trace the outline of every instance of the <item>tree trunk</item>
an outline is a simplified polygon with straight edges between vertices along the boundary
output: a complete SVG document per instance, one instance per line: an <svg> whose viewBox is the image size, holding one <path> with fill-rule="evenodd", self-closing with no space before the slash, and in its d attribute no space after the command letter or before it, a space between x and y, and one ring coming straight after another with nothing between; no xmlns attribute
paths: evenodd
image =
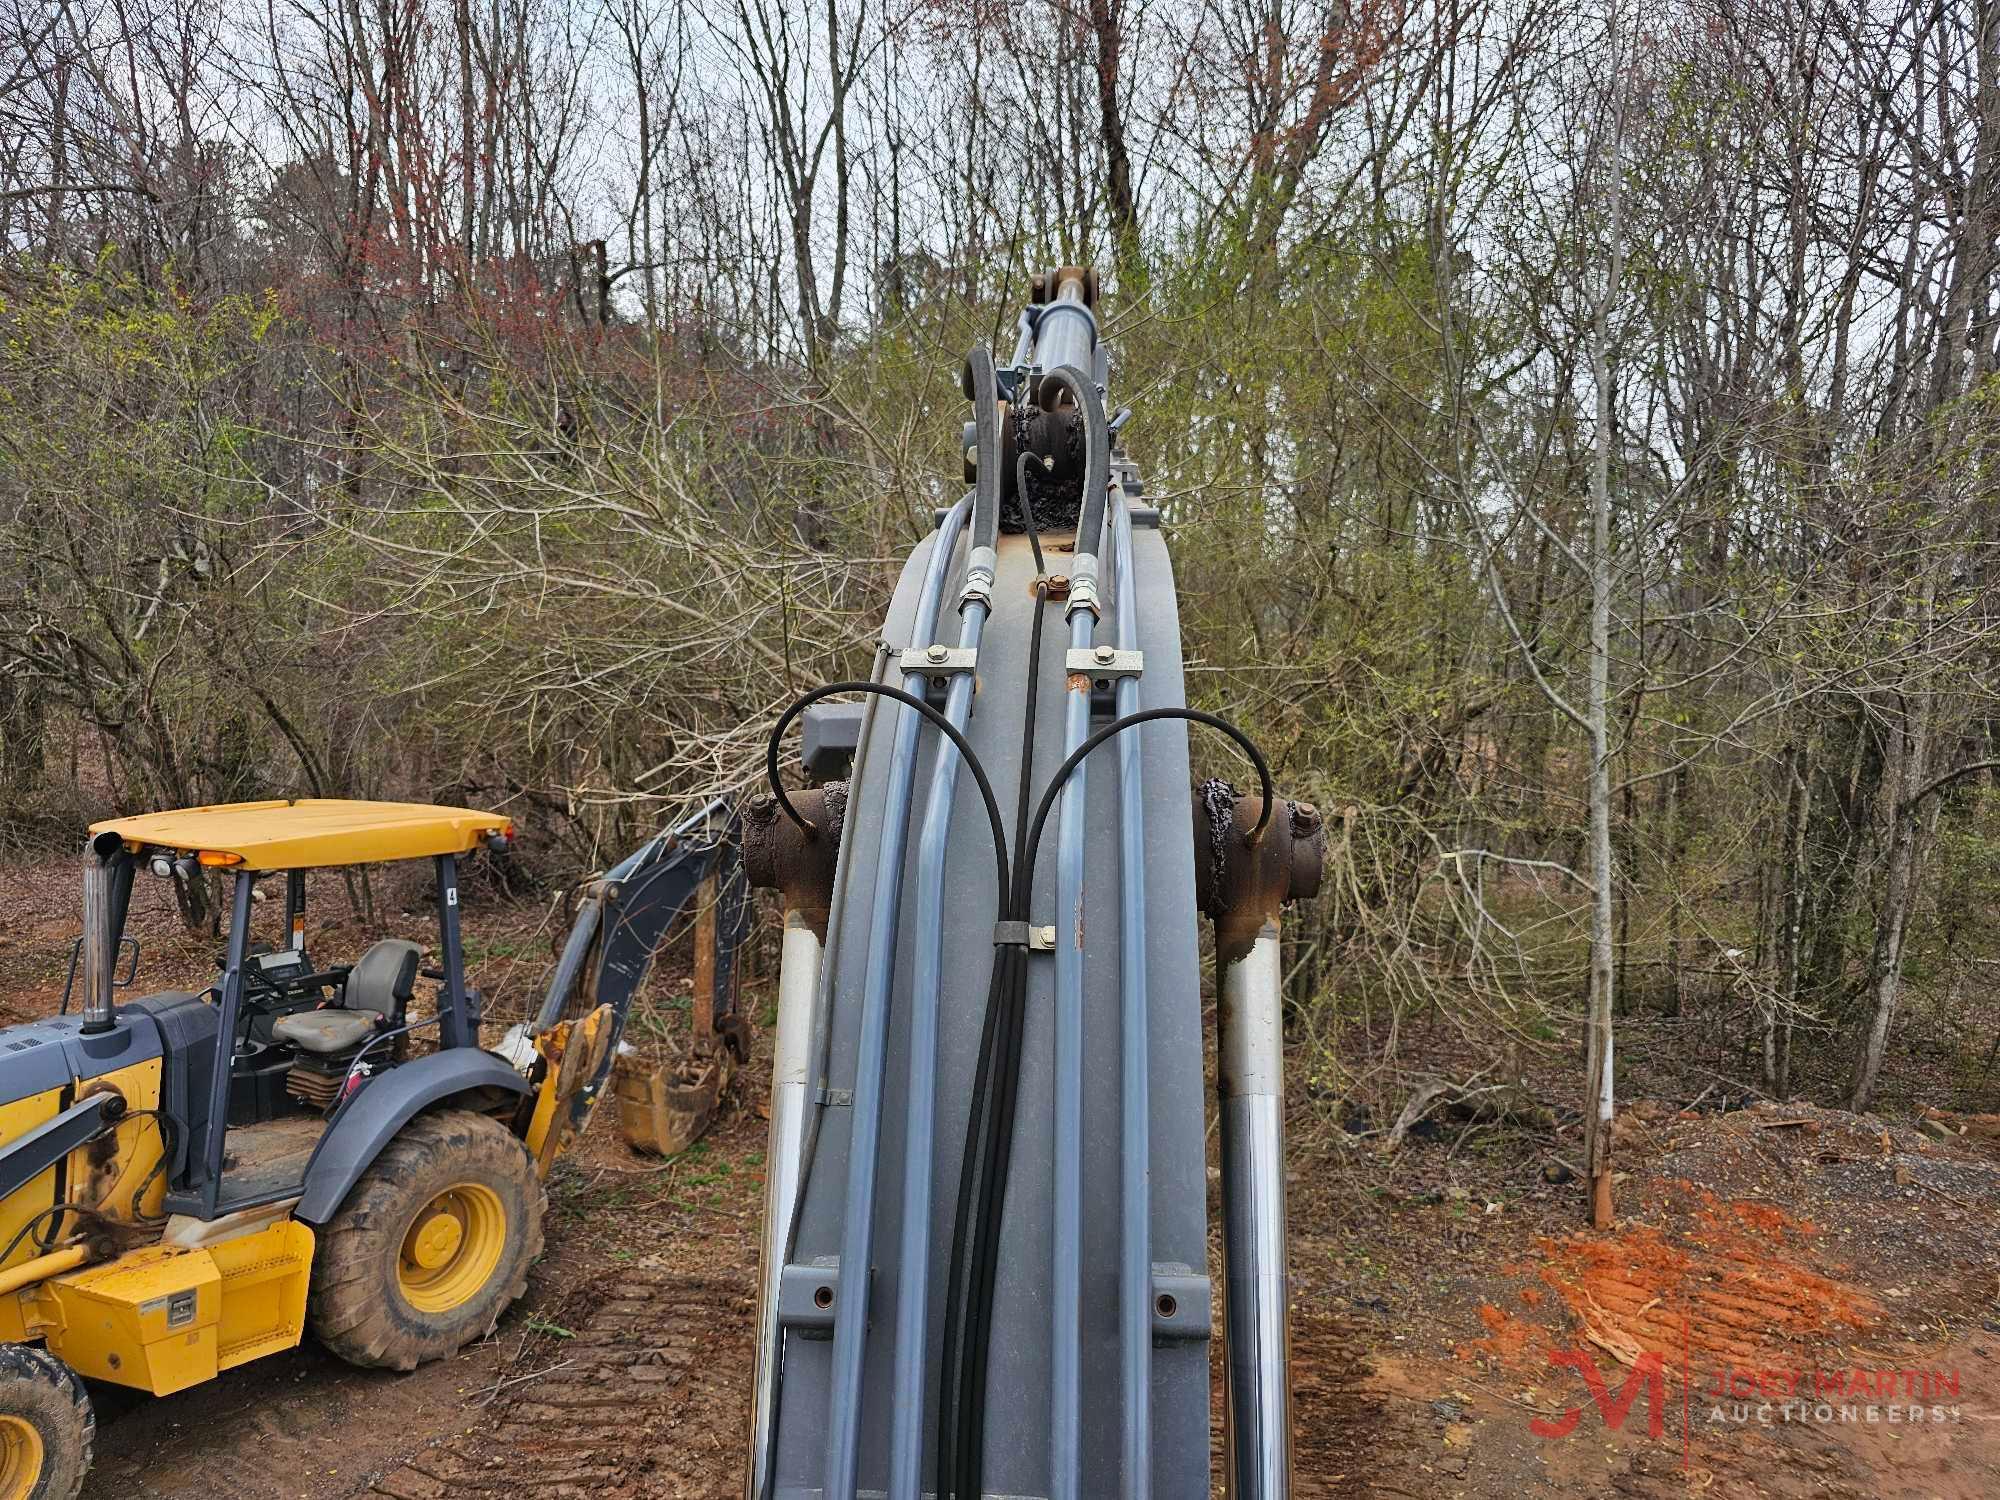
<svg viewBox="0 0 2000 1500"><path fill-rule="evenodd" d="M1585 713L1591 756L1588 790L1588 842L1593 886L1590 928L1590 975L1585 1153L1591 1189L1591 1223L1597 1229L1609 1228L1612 1218L1612 1128L1615 1109L1614 1004L1615 1000L1614 899L1615 874L1611 831L1612 803L1609 660L1614 561L1612 553L1610 475L1614 428L1610 319L1621 275L1623 255L1624 94L1617 11L1613 8L1607 44L1614 78L1611 160L1608 175L1610 257L1605 280L1594 309L1590 357L1596 398L1595 446L1591 484L1590 584L1591 596L1588 690Z"/></svg>
<svg viewBox="0 0 2000 1500"><path fill-rule="evenodd" d="M477 114L475 105L472 30L470 0L454 0L453 25L457 53L460 139L459 253L463 260L462 273L466 278L465 294L469 300L473 291L471 284L475 257L474 230L479 158L476 136Z"/></svg>
<svg viewBox="0 0 2000 1500"><path fill-rule="evenodd" d="M1920 809L1900 806L1905 789L1922 779L1921 761L1926 737L1920 720L1910 725L1908 712L1890 731L1889 757L1898 768L1892 779L1890 842L1885 867L1883 896L1871 958L1869 985L1872 1006L1869 1024L1853 1075L1849 1107L1857 1113L1868 1110L1879 1076L1900 991L1903 944L1914 891Z"/></svg>
<svg viewBox="0 0 2000 1500"><path fill-rule="evenodd" d="M1612 797L1608 735L1610 591L1608 468L1608 394L1601 384L1599 398L1600 448L1593 488L1591 654L1586 712L1591 750L1588 839L1593 886L1590 931L1589 1055L1585 1150L1591 1184L1591 1218L1594 1228L1608 1228L1611 1222L1612 1128L1615 1106L1613 1014L1615 993L1613 867L1611 828Z"/></svg>
<svg viewBox="0 0 2000 1500"><path fill-rule="evenodd" d="M1129 298L1139 290L1134 283L1139 271L1140 236L1131 162L1119 94L1122 53L1122 25L1120 0L1089 0L1089 21L1097 46L1096 66L1101 138L1105 152L1107 197L1121 294Z"/></svg>
<svg viewBox="0 0 2000 1500"><path fill-rule="evenodd" d="M39 788L43 775L45 734L43 697L30 683L10 677L0 677L0 792L9 807L17 810L21 798Z"/></svg>
<svg viewBox="0 0 2000 1500"><path fill-rule="evenodd" d="M1763 1082L1773 1097L1783 1099L1789 1094L1789 1068L1793 1023L1801 992L1800 940L1803 928L1807 882L1806 837L1810 807L1810 785L1804 748L1796 743L1787 747L1782 764L1787 785L1780 874L1772 938L1774 977L1772 998L1765 1004L1763 1019Z"/></svg>

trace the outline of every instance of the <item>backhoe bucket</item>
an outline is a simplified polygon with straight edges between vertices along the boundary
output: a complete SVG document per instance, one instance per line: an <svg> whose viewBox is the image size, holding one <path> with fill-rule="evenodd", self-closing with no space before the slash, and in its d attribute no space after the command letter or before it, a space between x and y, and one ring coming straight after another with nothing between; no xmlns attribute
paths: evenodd
<svg viewBox="0 0 2000 1500"><path fill-rule="evenodd" d="M668 1157L688 1148L707 1132L734 1071L734 1055L726 1048L717 1048L705 1055L693 1054L684 1064L651 1066L635 1056L622 1056L616 1064L613 1087L617 1098L620 1133L629 1146Z"/></svg>
<svg viewBox="0 0 2000 1500"><path fill-rule="evenodd" d="M733 1069L748 1054L748 1024L736 1008L736 956L747 930L749 908L733 803L719 798L583 887L585 897L532 1028L545 1079L530 1119L525 1141L543 1173L583 1128L607 1085L621 1092L620 1114L627 1140L643 1149L673 1151L704 1131ZM687 1062L654 1079L614 1067L627 1014L678 917L691 909L694 920L694 1032ZM633 1109L654 1118L635 1134Z"/></svg>

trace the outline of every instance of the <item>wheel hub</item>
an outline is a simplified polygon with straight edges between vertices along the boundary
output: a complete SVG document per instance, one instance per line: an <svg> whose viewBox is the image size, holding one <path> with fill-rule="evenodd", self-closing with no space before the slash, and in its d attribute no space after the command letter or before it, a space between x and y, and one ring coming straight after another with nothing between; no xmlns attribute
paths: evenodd
<svg viewBox="0 0 2000 1500"><path fill-rule="evenodd" d="M44 1460L44 1449L40 1433L22 1417L0 1415L0 1500L29 1500L40 1478Z"/></svg>
<svg viewBox="0 0 2000 1500"><path fill-rule="evenodd" d="M404 1235L396 1267L397 1288L409 1306L423 1313L445 1313L463 1305L480 1294L501 1262L509 1240L508 1215L500 1197L487 1185L468 1182L444 1190L417 1212Z"/></svg>
<svg viewBox="0 0 2000 1500"><path fill-rule="evenodd" d="M457 1252L464 1240L464 1223L450 1211L438 1211L433 1208L420 1218L412 1230L405 1248L405 1257L416 1267L425 1271L434 1271L448 1263Z"/></svg>

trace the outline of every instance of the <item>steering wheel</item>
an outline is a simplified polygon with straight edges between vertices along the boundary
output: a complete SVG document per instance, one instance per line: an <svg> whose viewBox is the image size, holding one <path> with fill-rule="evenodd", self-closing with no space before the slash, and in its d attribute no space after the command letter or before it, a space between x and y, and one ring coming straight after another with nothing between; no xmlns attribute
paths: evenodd
<svg viewBox="0 0 2000 1500"><path fill-rule="evenodd" d="M247 988L253 988L262 994L275 999L283 999L286 993L286 988L272 979L261 966L253 963L247 963L243 966L242 974Z"/></svg>

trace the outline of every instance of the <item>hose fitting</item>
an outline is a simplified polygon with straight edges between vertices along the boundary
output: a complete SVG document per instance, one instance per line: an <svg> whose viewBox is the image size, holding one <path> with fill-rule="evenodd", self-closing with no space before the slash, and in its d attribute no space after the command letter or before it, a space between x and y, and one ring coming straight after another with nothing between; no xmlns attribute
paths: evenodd
<svg viewBox="0 0 2000 1500"><path fill-rule="evenodd" d="M975 546L969 554L965 581L960 598L960 611L975 600L991 606L993 597L992 591L997 571L997 551L989 546Z"/></svg>
<svg viewBox="0 0 2000 1500"><path fill-rule="evenodd" d="M1070 575L1068 599L1064 618L1072 620L1079 610L1088 610L1094 618L1102 616L1096 581L1097 559L1090 554L1078 552Z"/></svg>

